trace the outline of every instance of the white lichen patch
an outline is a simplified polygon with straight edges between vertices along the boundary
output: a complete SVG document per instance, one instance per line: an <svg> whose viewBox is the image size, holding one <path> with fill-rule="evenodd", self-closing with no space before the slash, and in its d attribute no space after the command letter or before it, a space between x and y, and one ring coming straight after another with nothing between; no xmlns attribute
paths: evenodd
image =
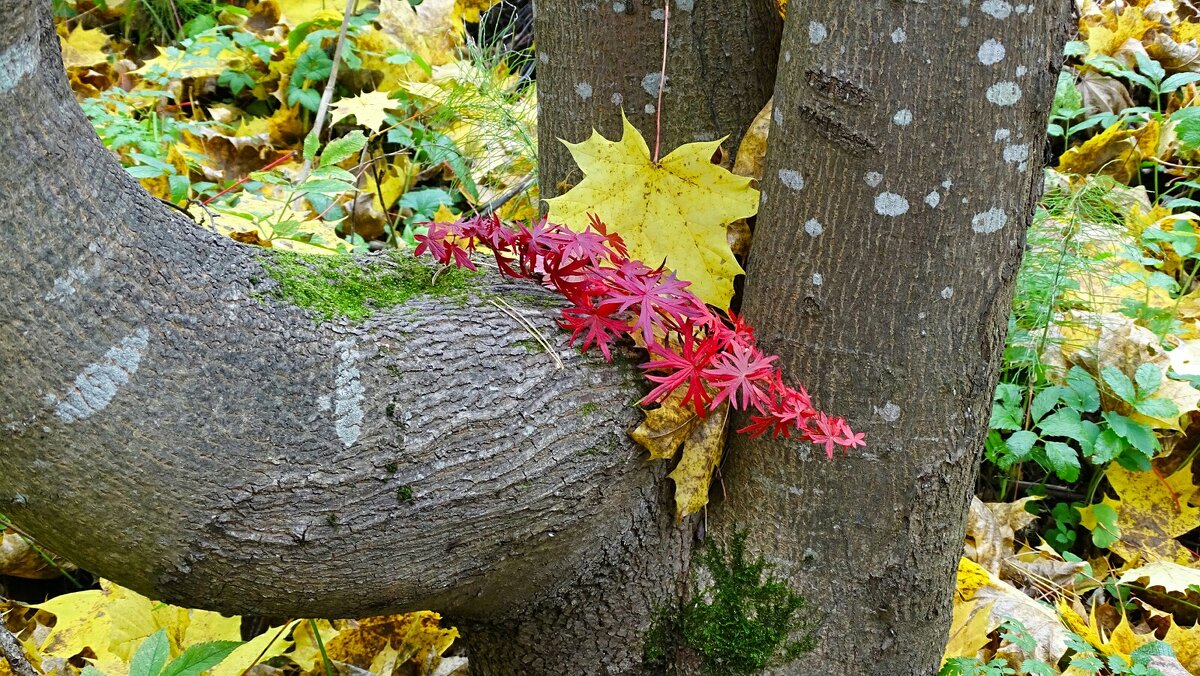
<svg viewBox="0 0 1200 676"><path fill-rule="evenodd" d="M622 2L612 2L612 9L614 13L624 13L626 9L626 5Z"/></svg>
<svg viewBox="0 0 1200 676"><path fill-rule="evenodd" d="M891 401L887 401L882 407L873 407L876 414L880 416L885 422L893 423L899 420L902 412L899 406Z"/></svg>
<svg viewBox="0 0 1200 676"><path fill-rule="evenodd" d="M86 271L79 267L72 267L63 275L55 279L53 283L53 288L44 295L45 302L61 302L76 293L76 284L84 284L89 280L90 276Z"/></svg>
<svg viewBox="0 0 1200 676"><path fill-rule="evenodd" d="M646 104L644 107L644 112L647 114L653 114L657 111L655 105L651 104Z"/></svg>
<svg viewBox="0 0 1200 676"><path fill-rule="evenodd" d="M1018 66L1015 70L1016 77L1022 77L1027 74L1028 70L1025 66Z"/></svg>
<svg viewBox="0 0 1200 676"><path fill-rule="evenodd" d="M903 28L896 28L890 35L891 39L894 44L900 44L905 42L907 38L906 33Z"/></svg>
<svg viewBox="0 0 1200 676"><path fill-rule="evenodd" d="M953 185L953 180L947 179L942 182L941 187L946 190L949 190Z"/></svg>
<svg viewBox="0 0 1200 676"><path fill-rule="evenodd" d="M989 39L981 44L977 56L981 64L990 66L1000 62L1005 58L1006 51L1002 43L995 39Z"/></svg>
<svg viewBox="0 0 1200 676"><path fill-rule="evenodd" d="M661 79L663 86L663 91L666 92L670 91L669 82L669 76L664 78L660 72L652 72L645 75L641 81L641 86L650 96L655 97L658 95L659 84Z"/></svg>
<svg viewBox="0 0 1200 676"><path fill-rule="evenodd" d="M538 57L539 61L543 64L548 64L550 59L548 53L543 51L538 52Z"/></svg>
<svg viewBox="0 0 1200 676"><path fill-rule="evenodd" d="M777 126L782 127L784 123L783 115L777 102L773 108L772 115L772 119Z"/></svg>
<svg viewBox="0 0 1200 676"><path fill-rule="evenodd" d="M618 106L622 105L623 101L623 95L618 92L614 92L610 98L611 104Z"/></svg>
<svg viewBox="0 0 1200 676"><path fill-rule="evenodd" d="M812 237L817 237L823 233L823 227L817 219L811 217L804 225L804 229L807 234Z"/></svg>
<svg viewBox="0 0 1200 676"><path fill-rule="evenodd" d="M873 187L879 186L883 179L882 173L872 171L865 174L864 179L868 186Z"/></svg>
<svg viewBox="0 0 1200 676"><path fill-rule="evenodd" d="M822 274L818 272L814 272L812 275L812 282L814 286L821 286L824 280Z"/></svg>
<svg viewBox="0 0 1200 676"><path fill-rule="evenodd" d="M998 128L994 133L993 137L994 141L998 142L1006 140L1011 136L1010 130L1006 128Z"/></svg>
<svg viewBox="0 0 1200 676"><path fill-rule="evenodd" d="M1029 156L1029 144L1014 144L1006 146L1003 152L1003 158L1005 162L1011 164L1018 163L1023 168Z"/></svg>
<svg viewBox="0 0 1200 676"><path fill-rule="evenodd" d="M650 16L652 20L659 21L664 21L665 13L663 9L659 8L651 11Z"/></svg>
<svg viewBox="0 0 1200 676"><path fill-rule="evenodd" d="M876 196L874 202L874 208L877 213L884 216L893 217L898 217L908 212L909 208L909 203L903 196L889 192L883 192Z"/></svg>
<svg viewBox="0 0 1200 676"><path fill-rule="evenodd" d="M935 190L927 194L924 198L924 202L931 208L936 208L939 204L941 200L940 194Z"/></svg>
<svg viewBox="0 0 1200 676"><path fill-rule="evenodd" d="M675 4L681 11L690 12L694 10L694 4L695 0L675 0Z"/></svg>
<svg viewBox="0 0 1200 676"><path fill-rule="evenodd" d="M953 287L947 286L941 290L940 294L943 299L948 300L952 298L954 293Z"/></svg>
<svg viewBox="0 0 1200 676"><path fill-rule="evenodd" d="M339 350L337 371L335 377L334 404L334 421L336 434L346 447L351 446L361 435L364 413L362 407L365 389L361 382L361 375L356 363L363 354L353 349L355 342L348 340L339 342L334 346Z"/></svg>
<svg viewBox="0 0 1200 676"><path fill-rule="evenodd" d="M792 59L792 54L790 50L784 52L784 59L785 63L790 63Z"/></svg>
<svg viewBox="0 0 1200 676"><path fill-rule="evenodd" d="M785 186L794 191L799 191L803 189L805 184L803 177L798 171L787 169L782 169L778 171L779 179Z"/></svg>
<svg viewBox="0 0 1200 676"><path fill-rule="evenodd" d="M587 100L592 96L593 90L589 82L582 82L575 84L574 89L577 95L582 99Z"/></svg>
<svg viewBox="0 0 1200 676"><path fill-rule="evenodd" d="M1003 227L1007 222L1007 216L1005 212L998 208L992 208L987 211L975 214L972 219L972 230L977 233L983 234L987 234L995 232Z"/></svg>
<svg viewBox="0 0 1200 676"><path fill-rule="evenodd" d="M808 26L808 33L810 44L814 45L818 45L826 38L828 34L826 26L823 23L815 21L811 21Z"/></svg>
<svg viewBox="0 0 1200 676"><path fill-rule="evenodd" d="M907 109L900 109L892 116L892 121L895 125L903 127L910 125L912 123L913 117L912 112Z"/></svg>
<svg viewBox="0 0 1200 676"><path fill-rule="evenodd" d="M996 19L1002 20L1008 18L1012 12L1012 4L1003 0L985 0L981 5L981 10L986 14Z"/></svg>
<svg viewBox="0 0 1200 676"><path fill-rule="evenodd" d="M968 16L963 16L958 19L958 25L961 27L965 27L969 26L970 21Z"/></svg>
<svg viewBox="0 0 1200 676"><path fill-rule="evenodd" d="M100 360L87 366L74 380L73 387L61 396L50 394L46 396L46 403L53 406L57 417L65 422L72 422L88 418L106 408L115 397L119 388L127 383L137 371L149 341L149 331L145 328L139 328L133 333L121 339L119 343L110 348Z"/></svg>
<svg viewBox="0 0 1200 676"><path fill-rule="evenodd" d="M1008 81L1004 81L992 85L986 92L986 98L992 103L999 106L1010 106L1016 103L1021 99L1022 93L1021 88L1014 82Z"/></svg>
<svg viewBox="0 0 1200 676"><path fill-rule="evenodd" d="M0 51L0 93L6 93L18 85L22 80L36 69L39 60L38 53L40 46L39 34L35 32L33 38L26 41L19 41Z"/></svg>

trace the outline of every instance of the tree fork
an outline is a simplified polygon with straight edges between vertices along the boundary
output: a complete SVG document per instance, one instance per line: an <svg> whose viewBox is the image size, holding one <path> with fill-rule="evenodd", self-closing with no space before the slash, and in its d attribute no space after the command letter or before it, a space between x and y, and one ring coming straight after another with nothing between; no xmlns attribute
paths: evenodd
<svg viewBox="0 0 1200 676"><path fill-rule="evenodd" d="M606 0L599 2L550 1L537 4L535 23L539 108L539 188L543 198L555 197L582 177L560 139L577 144L597 130L611 140L621 137L621 110L653 147L657 117L661 114L663 155L681 144L729 136L724 148L734 153L743 134L772 93L782 22L774 0L670 0L670 32L662 111L658 111L658 89L662 63L664 0Z"/></svg>

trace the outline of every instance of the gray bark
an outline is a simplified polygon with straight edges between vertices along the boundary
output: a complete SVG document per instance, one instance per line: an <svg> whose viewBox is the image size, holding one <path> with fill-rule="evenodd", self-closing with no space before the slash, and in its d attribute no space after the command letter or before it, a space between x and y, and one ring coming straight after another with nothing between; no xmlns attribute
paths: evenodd
<svg viewBox="0 0 1200 676"><path fill-rule="evenodd" d="M930 674L936 671L950 619L953 578L1006 330L1012 284L1039 189L1046 122L1066 33L1067 3L1057 1L1012 7L1007 3L792 3L783 45L763 184L764 202L755 231L743 308L767 352L779 354L785 373L807 384L819 406L848 416L855 429L867 432L868 448L832 459L801 444L735 437L724 470L730 494L710 522L718 534L746 527L752 547L764 553L818 609L824 620L817 650L778 672L792 674Z"/></svg>
<svg viewBox="0 0 1200 676"><path fill-rule="evenodd" d="M535 16L539 114L539 168L541 197L554 197L582 179L560 139L575 143L585 140L596 130L612 140L621 137L621 110L641 132L653 152L662 54L664 7L663 0L548 0L538 3ZM674 0L670 6L670 33L662 116L662 155L681 144L729 136L725 146L731 157L751 121L770 97L782 25L774 0Z"/></svg>

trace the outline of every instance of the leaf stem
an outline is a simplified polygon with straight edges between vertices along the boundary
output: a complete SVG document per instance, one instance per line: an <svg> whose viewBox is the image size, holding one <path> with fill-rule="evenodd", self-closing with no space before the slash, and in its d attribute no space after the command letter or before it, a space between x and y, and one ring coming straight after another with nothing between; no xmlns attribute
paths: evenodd
<svg viewBox="0 0 1200 676"><path fill-rule="evenodd" d="M347 0L342 22L332 61L332 67L315 116L313 133L319 139L324 127L324 123L332 97L335 86L342 54L346 40L349 24L356 5L357 0ZM312 160L306 157L298 182L302 182L309 174L312 168Z"/></svg>
<svg viewBox="0 0 1200 676"><path fill-rule="evenodd" d="M656 123L655 144L653 158L655 165L659 162L660 152L662 109L662 100L666 77L666 71L668 48L670 0L664 0L664 23L662 57L658 86L656 110Z"/></svg>

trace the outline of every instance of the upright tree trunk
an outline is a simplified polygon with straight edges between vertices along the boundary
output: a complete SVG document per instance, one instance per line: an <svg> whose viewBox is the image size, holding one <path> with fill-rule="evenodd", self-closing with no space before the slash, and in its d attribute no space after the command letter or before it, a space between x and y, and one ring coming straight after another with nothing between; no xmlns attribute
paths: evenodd
<svg viewBox="0 0 1200 676"><path fill-rule="evenodd" d="M553 197L582 178L559 139L578 143L597 130L609 138L620 137L622 109L653 149L658 108L658 85L662 64L662 46L666 1L669 5L669 42L661 124L663 154L684 143L730 136L725 147L732 153L752 120L771 95L782 23L774 0L549 0L537 3L535 15L537 70L539 89L539 179L542 197Z"/></svg>
<svg viewBox="0 0 1200 676"><path fill-rule="evenodd" d="M734 437L723 473L729 496L711 521L720 535L747 528L752 549L762 552L816 607L823 621L817 650L779 672L793 674L930 674L937 668L950 618L950 591L1005 334L1013 281L1040 183L1046 122L1066 33L1065 1L1012 6L1005 2L792 3L783 45L763 185L763 204L754 238L743 307L765 350L779 354L785 372L806 383L819 405L846 415L867 437L867 448L826 461L821 451L796 443Z"/></svg>

